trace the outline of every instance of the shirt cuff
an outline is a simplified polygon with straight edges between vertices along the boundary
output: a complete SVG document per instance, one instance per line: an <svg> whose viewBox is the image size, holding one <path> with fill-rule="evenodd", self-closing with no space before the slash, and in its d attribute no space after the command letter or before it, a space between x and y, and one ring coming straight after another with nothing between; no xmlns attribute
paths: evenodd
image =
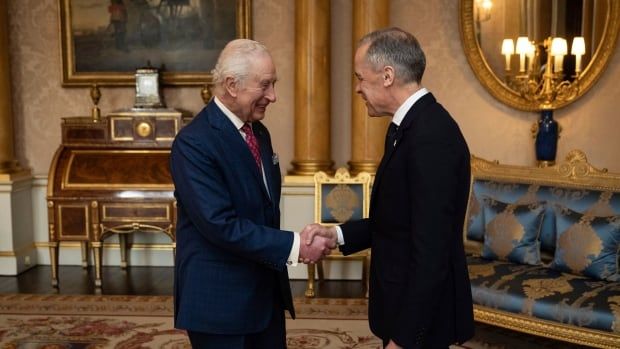
<svg viewBox="0 0 620 349"><path fill-rule="evenodd" d="M297 266L299 258L300 246L300 235L298 232L294 232L294 239L287 263L288 266Z"/></svg>
<svg viewBox="0 0 620 349"><path fill-rule="evenodd" d="M344 245L345 243L342 230L340 226L335 226L337 234L337 243L340 247L340 245Z"/></svg>

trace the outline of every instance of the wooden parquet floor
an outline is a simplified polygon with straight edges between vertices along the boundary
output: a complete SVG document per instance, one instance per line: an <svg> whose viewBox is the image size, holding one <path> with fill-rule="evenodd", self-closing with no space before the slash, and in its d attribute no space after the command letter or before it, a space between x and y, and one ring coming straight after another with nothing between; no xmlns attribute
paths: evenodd
<svg viewBox="0 0 620 349"><path fill-rule="evenodd" d="M173 295L173 267L139 267L131 266L124 270L116 266L102 267L103 287L98 291L94 286L94 268L84 269L79 266L59 266L59 287L56 289L51 286L51 271L49 266L39 265L24 272L17 276L0 276L0 294L15 294L19 293L36 294L79 294L86 295L93 294L116 295ZM326 298L363 298L362 281L328 280L318 283L317 289L317 297ZM303 296L305 288L305 280L291 280L291 287L295 298Z"/></svg>

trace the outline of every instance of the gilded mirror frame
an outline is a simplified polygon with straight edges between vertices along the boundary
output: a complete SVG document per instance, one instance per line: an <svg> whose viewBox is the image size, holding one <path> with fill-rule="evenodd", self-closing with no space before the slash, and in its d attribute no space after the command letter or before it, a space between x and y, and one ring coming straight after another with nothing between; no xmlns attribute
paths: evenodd
<svg viewBox="0 0 620 349"><path fill-rule="evenodd" d="M460 9L459 24L461 36L461 41L465 55L476 77L489 93L498 100L511 107L525 111L537 111L541 110L539 102L527 100L515 91L509 88L496 76L487 63L477 42L474 24L474 0L460 0ZM620 27L620 1L609 0L610 7L603 35L599 47L593 56L589 65L584 69L580 84L580 88L576 97L569 101L554 101L551 109L556 109L567 105L575 101L587 92L601 76L614 52Z"/></svg>

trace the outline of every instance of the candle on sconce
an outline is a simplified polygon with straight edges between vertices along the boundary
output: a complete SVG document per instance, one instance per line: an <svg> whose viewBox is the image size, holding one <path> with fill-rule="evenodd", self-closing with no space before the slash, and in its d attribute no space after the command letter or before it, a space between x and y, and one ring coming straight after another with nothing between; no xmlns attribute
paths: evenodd
<svg viewBox="0 0 620 349"><path fill-rule="evenodd" d="M528 47L532 44L530 43L528 38L526 37L518 37L516 44L516 53L519 54L520 59L519 62L519 72L525 72L525 58L528 51Z"/></svg>
<svg viewBox="0 0 620 349"><path fill-rule="evenodd" d="M527 50L528 68L528 72L532 72L534 65L534 61L536 49L535 45L530 42Z"/></svg>
<svg viewBox="0 0 620 349"><path fill-rule="evenodd" d="M511 55L514 54L514 41L511 39L504 39L502 43L501 54L506 56L505 57L505 69L506 71L510 71L511 61Z"/></svg>
<svg viewBox="0 0 620 349"><path fill-rule="evenodd" d="M554 73L563 72L563 61L564 57L567 53L567 41L563 38L557 37L553 39L551 45L551 50L550 54L554 57Z"/></svg>
<svg viewBox="0 0 620 349"><path fill-rule="evenodd" d="M582 63L581 58L583 57L581 56L585 54L585 41L583 37L575 37L573 40L571 50L571 54L576 56L575 57L576 59L575 72L577 76L581 71L581 67Z"/></svg>

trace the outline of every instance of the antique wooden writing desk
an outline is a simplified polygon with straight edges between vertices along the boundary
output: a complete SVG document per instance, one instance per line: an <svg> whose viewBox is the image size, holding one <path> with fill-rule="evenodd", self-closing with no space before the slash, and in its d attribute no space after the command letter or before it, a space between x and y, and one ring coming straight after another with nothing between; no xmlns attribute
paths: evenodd
<svg viewBox="0 0 620 349"><path fill-rule="evenodd" d="M62 118L62 143L55 154L49 172L47 197L48 207L50 254L53 287L58 285L58 269L59 243L63 241L80 242L82 247L82 266L87 267L88 244L93 251L95 266L95 286L101 287L101 273L103 240L112 234L119 234L121 257L121 267L126 267L127 234L138 231L164 233L171 238L174 252L175 244L176 205L173 194L173 185L169 171L169 159L170 147L175 135L190 118L173 109L135 109L112 113L96 121L89 117L76 117Z"/></svg>

